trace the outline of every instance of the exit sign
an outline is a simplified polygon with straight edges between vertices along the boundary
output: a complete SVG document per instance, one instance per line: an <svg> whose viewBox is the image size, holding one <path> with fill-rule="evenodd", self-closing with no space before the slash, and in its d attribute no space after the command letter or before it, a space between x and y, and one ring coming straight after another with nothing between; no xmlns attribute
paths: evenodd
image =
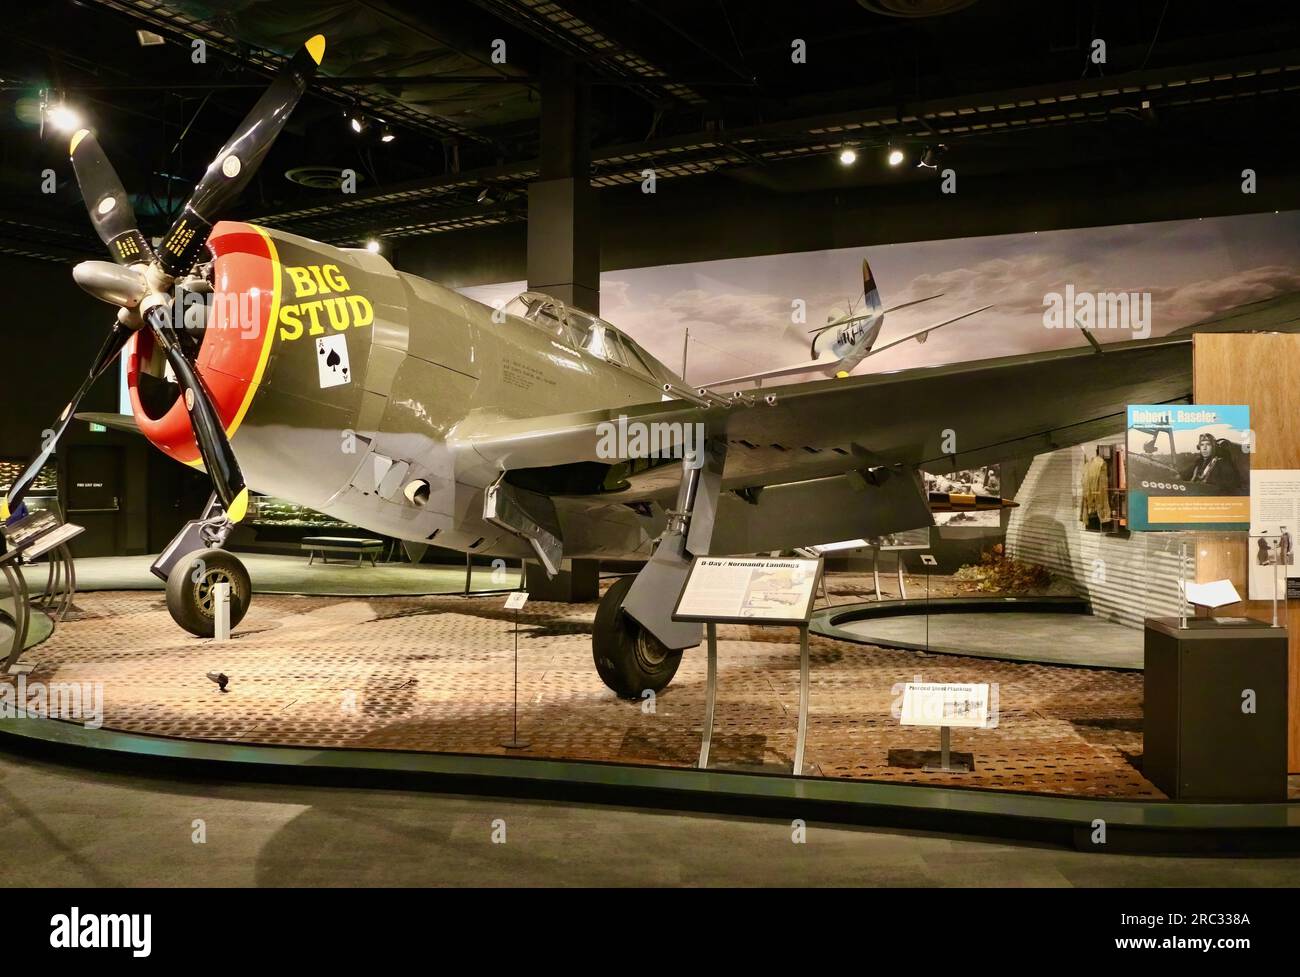
<svg viewBox="0 0 1300 977"><path fill-rule="evenodd" d="M89 432L96 433L106 432L107 430L106 426L102 424L94 422L89 422Z"/></svg>

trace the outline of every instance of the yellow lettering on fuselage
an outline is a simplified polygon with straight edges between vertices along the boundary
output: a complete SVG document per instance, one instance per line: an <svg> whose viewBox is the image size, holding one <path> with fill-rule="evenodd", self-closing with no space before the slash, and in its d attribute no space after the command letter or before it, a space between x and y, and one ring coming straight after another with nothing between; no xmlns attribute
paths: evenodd
<svg viewBox="0 0 1300 977"><path fill-rule="evenodd" d="M284 270L290 281L295 298L303 301L281 304L278 321L281 341L294 341L304 335L304 318L308 324L307 335L316 336L326 333L326 324L336 332L372 325L374 320L373 306L365 296L357 294L342 294L350 292L350 285L337 265L284 266Z"/></svg>

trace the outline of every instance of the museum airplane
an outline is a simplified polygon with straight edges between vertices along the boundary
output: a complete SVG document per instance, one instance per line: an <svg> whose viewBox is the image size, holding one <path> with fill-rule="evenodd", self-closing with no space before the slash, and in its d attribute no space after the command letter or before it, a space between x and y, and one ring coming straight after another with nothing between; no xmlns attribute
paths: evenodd
<svg viewBox="0 0 1300 977"><path fill-rule="evenodd" d="M1127 404L1184 400L1191 392L1191 339L1187 336L1066 349L933 367L781 385L727 395L691 386L608 322L531 291L498 312L433 282L397 270L379 254L327 245L268 228L221 219L254 173L324 56L325 39L317 35L291 59L207 169L156 251L137 228L128 197L94 135L83 129L71 138L71 160L94 226L116 262L84 262L73 271L77 283L118 310L103 348L48 439L4 500L0 518L21 519L23 498L91 383L124 352L133 417L78 415L138 430L169 457L206 470L214 490L207 509L174 539L153 566L168 581L167 605L176 622L199 636L213 633L213 585L230 583L234 624L252 599L249 578L239 561L220 547L248 510L250 490L284 498L382 535L466 552L536 560L552 573L572 558L645 559L642 571L609 587L596 613L592 652L601 679L625 698L668 685L686 648L700 644L701 627L671 621L672 607L693 555L762 552L879 535L934 524L917 470L953 470L1041 452L1122 430ZM623 429L698 432L690 457L637 447L655 439L607 437L614 423ZM207 321L189 324L185 311L198 299Z"/></svg>

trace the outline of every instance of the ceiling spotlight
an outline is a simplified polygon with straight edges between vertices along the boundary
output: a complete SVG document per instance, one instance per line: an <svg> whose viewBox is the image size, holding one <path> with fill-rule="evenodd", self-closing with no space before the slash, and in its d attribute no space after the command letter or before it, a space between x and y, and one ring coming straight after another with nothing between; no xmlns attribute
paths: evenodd
<svg viewBox="0 0 1300 977"><path fill-rule="evenodd" d="M368 252L378 254L381 248L380 242L377 239L371 238L366 241L365 247Z"/></svg>
<svg viewBox="0 0 1300 977"><path fill-rule="evenodd" d="M79 113L60 102L59 104L51 106L46 109L46 118L50 125L60 132L70 133L82 127L82 119Z"/></svg>
<svg viewBox="0 0 1300 977"><path fill-rule="evenodd" d="M384 143L390 143L396 138L395 134L389 126L386 123L381 130L380 141Z"/></svg>
<svg viewBox="0 0 1300 977"><path fill-rule="evenodd" d="M887 161L890 166L898 166L904 161L904 154L902 150L891 146L888 151Z"/></svg>
<svg viewBox="0 0 1300 977"><path fill-rule="evenodd" d="M939 144L937 145L927 145L917 163L917 167L935 169L947 150L946 145Z"/></svg>
<svg viewBox="0 0 1300 977"><path fill-rule="evenodd" d="M355 134L361 134L367 127L367 121L361 113L354 111L345 113L349 126Z"/></svg>
<svg viewBox="0 0 1300 977"><path fill-rule="evenodd" d="M479 204L491 204L495 202L495 200L489 187L484 187L479 193L476 198L476 202Z"/></svg>
<svg viewBox="0 0 1300 977"><path fill-rule="evenodd" d="M841 149L839 156L840 163L845 166L849 166L855 163L857 159L857 154L854 148L850 146L846 146Z"/></svg>

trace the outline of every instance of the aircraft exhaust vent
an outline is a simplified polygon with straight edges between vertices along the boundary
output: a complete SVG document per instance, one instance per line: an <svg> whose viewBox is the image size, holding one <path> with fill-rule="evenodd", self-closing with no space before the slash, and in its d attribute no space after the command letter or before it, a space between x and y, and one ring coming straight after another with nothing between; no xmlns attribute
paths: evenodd
<svg viewBox="0 0 1300 977"><path fill-rule="evenodd" d="M418 507L424 507L430 499L430 487L428 482L422 479L415 479L405 485L402 492L409 503Z"/></svg>

